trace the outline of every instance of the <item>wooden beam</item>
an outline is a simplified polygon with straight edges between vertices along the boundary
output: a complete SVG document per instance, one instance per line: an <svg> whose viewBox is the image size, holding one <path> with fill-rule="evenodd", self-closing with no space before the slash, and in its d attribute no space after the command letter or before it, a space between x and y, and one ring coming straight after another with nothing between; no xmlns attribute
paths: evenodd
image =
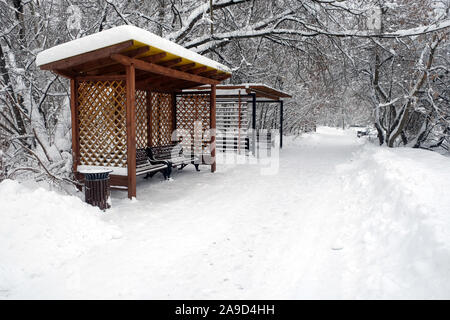
<svg viewBox="0 0 450 320"><path fill-rule="evenodd" d="M142 90L149 90L157 92L167 92L171 90L171 88L169 87L162 87L160 83L164 83L169 78L165 77L158 77L156 78L152 78L141 81L136 81L136 87Z"/></svg>
<svg viewBox="0 0 450 320"><path fill-rule="evenodd" d="M152 79L161 78L161 76L159 75L149 73L145 71L140 70L136 70L136 81L142 81Z"/></svg>
<svg viewBox="0 0 450 320"><path fill-rule="evenodd" d="M172 93L173 91L174 90L169 90L169 88L154 87L150 86L140 86L136 85L136 89L143 90L143 91L148 90L152 92L165 93Z"/></svg>
<svg viewBox="0 0 450 320"><path fill-rule="evenodd" d="M126 176L114 175L110 175L110 181L111 189L115 189L113 188L119 186L122 187L128 187L128 181ZM119 189L122 190L124 189Z"/></svg>
<svg viewBox="0 0 450 320"><path fill-rule="evenodd" d="M169 67L177 64L181 62L183 60L180 58L174 58L176 59L168 60L157 64L164 67Z"/></svg>
<svg viewBox="0 0 450 320"><path fill-rule="evenodd" d="M121 72L125 71L125 67L124 66L120 64L115 63L108 66L103 67L99 69L95 70L95 74L98 75L108 74Z"/></svg>
<svg viewBox="0 0 450 320"><path fill-rule="evenodd" d="M181 58L176 58L178 59L174 59L162 62L156 64L165 67L169 67L173 65L175 65L182 61ZM136 80L140 81L144 79L147 80L163 78L159 75L153 75L149 77L148 78L148 73L146 73L142 75ZM176 69L175 67L174 69ZM145 74L145 78L144 76Z"/></svg>
<svg viewBox="0 0 450 320"><path fill-rule="evenodd" d="M144 54L150 50L150 47L148 46L144 46L136 49L131 50L123 53L122 54L129 57L134 58L138 57L140 55Z"/></svg>
<svg viewBox="0 0 450 320"><path fill-rule="evenodd" d="M158 75L153 75L149 77L147 73L147 75L145 78L143 77L138 78L140 79L136 79L136 83L139 83L139 85L145 85L147 83L151 83L149 82L156 81L162 79L167 79L166 77L162 77Z"/></svg>
<svg viewBox="0 0 450 320"><path fill-rule="evenodd" d="M145 77L144 78L144 74L139 77L137 77L136 81L139 82L139 85L145 85L145 83L151 83L156 82L167 81L168 79L169 78L163 76L157 75L148 76L147 72ZM195 63L190 63L192 64L175 67L173 69L181 71L185 71L189 73L195 74L197 73L192 73L191 70L186 70L195 66ZM199 71L199 72L203 72L207 68L205 67L201 67ZM198 70L196 69L191 69L194 70Z"/></svg>
<svg viewBox="0 0 450 320"><path fill-rule="evenodd" d="M149 77L149 73L141 70L136 70L135 73L136 78L136 82L140 80L145 79Z"/></svg>
<svg viewBox="0 0 450 320"><path fill-rule="evenodd" d="M168 80L168 78L166 77L156 76L158 77L152 77L139 81L136 82L139 87L140 85L140 87L148 85L153 87L158 85ZM173 83L173 80L172 81Z"/></svg>
<svg viewBox="0 0 450 320"><path fill-rule="evenodd" d="M62 76L66 78L71 79L75 78L76 74L76 73L71 71L65 70L58 70L56 69L51 71L55 73L56 74Z"/></svg>
<svg viewBox="0 0 450 320"><path fill-rule="evenodd" d="M120 72L124 70L124 66L121 64L115 64L118 62L114 61L115 66L106 67L102 69L97 72L99 74L105 73L107 74ZM166 56L166 52L163 52L149 56L144 57L138 59L140 60L153 63L156 63L162 59ZM136 71L136 79L137 81L139 77ZM146 78L148 75L148 73L145 73Z"/></svg>
<svg viewBox="0 0 450 320"><path fill-rule="evenodd" d="M165 83L161 83L160 85L161 87L165 87L169 90L177 90L181 89L181 90L198 86L198 83L194 82L187 81L183 80L178 80L180 81L173 81Z"/></svg>
<svg viewBox="0 0 450 320"><path fill-rule="evenodd" d="M209 71L200 73L199 75L203 77L210 77L216 74L217 72L217 70L211 70ZM217 84L219 83L218 81Z"/></svg>
<svg viewBox="0 0 450 320"><path fill-rule="evenodd" d="M245 85L219 85L217 88L217 89L222 90L227 90L242 89L246 89Z"/></svg>
<svg viewBox="0 0 450 320"><path fill-rule="evenodd" d="M216 169L216 85L211 85L210 102L210 117L211 139L211 172L215 173Z"/></svg>
<svg viewBox="0 0 450 320"><path fill-rule="evenodd" d="M249 89L246 89L246 91L248 94L253 93L255 93L257 97L262 97L267 98L271 100L278 101L279 99L279 97L270 94L253 88Z"/></svg>
<svg viewBox="0 0 450 320"><path fill-rule="evenodd" d="M172 68L181 71L185 71L192 74L197 74L203 72L207 70L207 67L201 67L194 69L189 70L185 70L185 69L189 69L196 65L194 64L196 63L193 63L189 64ZM148 80L149 81L162 78L164 78L159 75L153 75L149 77L148 73L146 71L145 73L140 70L136 70L138 71L136 72L141 71L142 73L138 75L137 73L136 77L136 81L144 81ZM159 65L161 65L160 62ZM142 60L144 59L139 59Z"/></svg>
<svg viewBox="0 0 450 320"><path fill-rule="evenodd" d="M193 63L188 63L190 64L186 64L181 66L174 67L173 69L181 71L186 71L193 68L197 64Z"/></svg>
<svg viewBox="0 0 450 320"><path fill-rule="evenodd" d="M186 89L191 89L199 86L198 85L197 83L185 82L187 83L183 86L183 90Z"/></svg>
<svg viewBox="0 0 450 320"><path fill-rule="evenodd" d="M268 87L264 85L256 85L252 86L252 85L248 88L255 91L258 91L269 94L270 95L282 98L290 98L293 97L281 91Z"/></svg>
<svg viewBox="0 0 450 320"><path fill-rule="evenodd" d="M129 65L133 64L136 68L147 71L153 73L162 75L177 79L185 80L199 83L208 84L219 84L219 81L196 75L168 68L155 64L141 61L141 60L131 58L118 54L112 54L111 58L125 65Z"/></svg>
<svg viewBox="0 0 450 320"><path fill-rule="evenodd" d="M188 88L197 87L199 83L183 80L174 80L176 81L171 80L173 81L161 82L163 83L158 83L159 86L166 88L169 90L185 89Z"/></svg>
<svg viewBox="0 0 450 320"><path fill-rule="evenodd" d="M126 115L127 137L127 158L128 180L128 196L130 199L136 196L136 131L135 103L135 66L131 64L126 67Z"/></svg>
<svg viewBox="0 0 450 320"><path fill-rule="evenodd" d="M124 50L132 46L133 44L133 40L130 40L117 44L104 48L70 57L53 62L40 66L40 69L45 70L53 70L57 69L62 70L71 68L85 63L89 61L102 59L108 57L112 54L115 54Z"/></svg>
<svg viewBox="0 0 450 320"><path fill-rule="evenodd" d="M166 57L167 54L165 52L161 52L161 53L156 54L141 58L140 60L147 62L154 63L155 63L162 59Z"/></svg>
<svg viewBox="0 0 450 320"><path fill-rule="evenodd" d="M169 80L166 78L164 78L158 81L150 82L152 84L156 84L160 86L161 87L170 87L170 88L174 87L174 88L186 82L185 80Z"/></svg>
<svg viewBox="0 0 450 320"><path fill-rule="evenodd" d="M99 74L119 72L125 70L121 64L117 65L117 61L113 60L109 58L103 60L90 62L77 67L84 72L90 72L93 74ZM140 60L151 62L156 62L162 59L167 55L164 51L160 53L140 58ZM131 55L136 54L136 50L141 49L146 47L142 47L137 49L124 53L124 55Z"/></svg>
<svg viewBox="0 0 450 320"><path fill-rule="evenodd" d="M140 74L142 75L136 77L136 85L141 87L147 85L145 84L160 83L163 81L168 81L167 77L163 77L159 75L153 75L149 77L147 72L144 74ZM206 66L201 67L185 71L191 74L198 74L206 71L207 67ZM169 83L174 83L173 80ZM198 83L195 84L198 85Z"/></svg>
<svg viewBox="0 0 450 320"><path fill-rule="evenodd" d="M117 64L118 63L108 57L106 58L98 59L89 61L82 64L76 66L76 68L77 72L81 73L85 73L94 70L104 67Z"/></svg>
<svg viewBox="0 0 450 320"><path fill-rule="evenodd" d="M193 74L199 74L206 71L207 69L207 67L203 66L201 67L187 71L190 73Z"/></svg>
<svg viewBox="0 0 450 320"><path fill-rule="evenodd" d="M82 76L76 77L77 80L82 81L91 81L110 80L126 80L126 75L96 75L94 76Z"/></svg>

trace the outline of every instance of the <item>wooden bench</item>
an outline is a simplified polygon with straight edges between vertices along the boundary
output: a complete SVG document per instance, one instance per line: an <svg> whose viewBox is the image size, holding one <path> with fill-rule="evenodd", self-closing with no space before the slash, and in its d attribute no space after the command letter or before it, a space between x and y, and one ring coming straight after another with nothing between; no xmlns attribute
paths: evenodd
<svg viewBox="0 0 450 320"><path fill-rule="evenodd" d="M158 172L161 172L166 180L170 175L170 170L169 166L166 162L162 161L154 161L149 158L145 149L136 149L136 174L137 176L141 175L146 174L145 178L151 177Z"/></svg>
<svg viewBox="0 0 450 320"><path fill-rule="evenodd" d="M170 178L171 168L178 167L180 171L189 164L194 164L196 171L200 171L199 168L199 160L194 156L190 156L184 153L181 144L171 144L169 145L163 146L147 147L147 154L151 161L162 161L166 162L169 166L169 176Z"/></svg>

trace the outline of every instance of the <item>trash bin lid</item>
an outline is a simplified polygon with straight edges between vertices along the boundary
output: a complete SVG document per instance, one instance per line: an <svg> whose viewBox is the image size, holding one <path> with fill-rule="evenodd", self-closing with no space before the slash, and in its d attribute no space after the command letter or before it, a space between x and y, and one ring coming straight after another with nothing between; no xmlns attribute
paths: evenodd
<svg viewBox="0 0 450 320"><path fill-rule="evenodd" d="M87 180L99 180L106 179L109 177L109 173L113 172L113 170L104 168L96 168L94 169L86 169L78 170L78 172L84 175Z"/></svg>

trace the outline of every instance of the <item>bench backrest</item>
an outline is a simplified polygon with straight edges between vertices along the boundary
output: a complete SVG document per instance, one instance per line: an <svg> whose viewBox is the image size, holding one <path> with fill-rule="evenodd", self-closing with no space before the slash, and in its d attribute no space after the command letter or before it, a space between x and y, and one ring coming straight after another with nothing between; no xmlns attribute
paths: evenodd
<svg viewBox="0 0 450 320"><path fill-rule="evenodd" d="M136 152L136 167L149 164L149 161L146 150L144 149L137 149Z"/></svg>
<svg viewBox="0 0 450 320"><path fill-rule="evenodd" d="M179 144L169 144L171 145L161 146L156 146L147 148L147 153L150 158L155 158L168 160L172 158L173 154L174 148L179 148L181 147L177 145ZM178 156L182 156L182 149L179 150Z"/></svg>

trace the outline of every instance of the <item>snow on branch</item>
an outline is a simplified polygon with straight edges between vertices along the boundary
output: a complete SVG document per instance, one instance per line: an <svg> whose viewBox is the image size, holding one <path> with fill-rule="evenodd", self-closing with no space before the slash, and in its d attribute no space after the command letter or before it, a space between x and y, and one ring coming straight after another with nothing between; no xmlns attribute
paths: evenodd
<svg viewBox="0 0 450 320"><path fill-rule="evenodd" d="M292 8L284 11L278 14L263 20L236 30L217 33L213 35L203 35L183 44L187 48L193 49L198 52L201 53L214 49L229 42L233 39L238 39L262 37L273 35L292 35L302 37L312 37L322 35L345 38L349 37L370 38L400 38L416 36L446 29L450 27L450 19L448 19L425 26L382 33L376 30L347 30L339 31L309 23L295 16L296 9ZM182 36L181 32L189 32L190 27L187 25L171 37L177 38ZM294 22L303 27L302 30L294 26L284 26L286 21ZM200 17L201 6L196 10L197 14L196 17ZM188 19L189 24L196 24L196 20ZM195 12L190 16L193 18Z"/></svg>
<svg viewBox="0 0 450 320"><path fill-rule="evenodd" d="M418 27L409 29L399 30L395 32L380 33L377 31L368 31L370 30L363 31L355 30L337 31L320 28L310 24L308 24L301 20L293 18L289 18L303 25L307 29L316 34L320 34L325 35L339 37L353 37L376 38L398 38L416 36L420 35L434 32L442 30L450 27L450 19L448 19L425 26ZM290 33L293 34L303 35L303 32L296 30L291 30Z"/></svg>
<svg viewBox="0 0 450 320"><path fill-rule="evenodd" d="M169 35L168 34L168 39L177 43L181 42L184 37L190 32L198 21L203 17L204 13L209 12L209 1L201 5L190 14L183 22L183 26L177 31ZM213 3L213 9L217 9L224 8L241 3L247 2L250 0L221 0Z"/></svg>

